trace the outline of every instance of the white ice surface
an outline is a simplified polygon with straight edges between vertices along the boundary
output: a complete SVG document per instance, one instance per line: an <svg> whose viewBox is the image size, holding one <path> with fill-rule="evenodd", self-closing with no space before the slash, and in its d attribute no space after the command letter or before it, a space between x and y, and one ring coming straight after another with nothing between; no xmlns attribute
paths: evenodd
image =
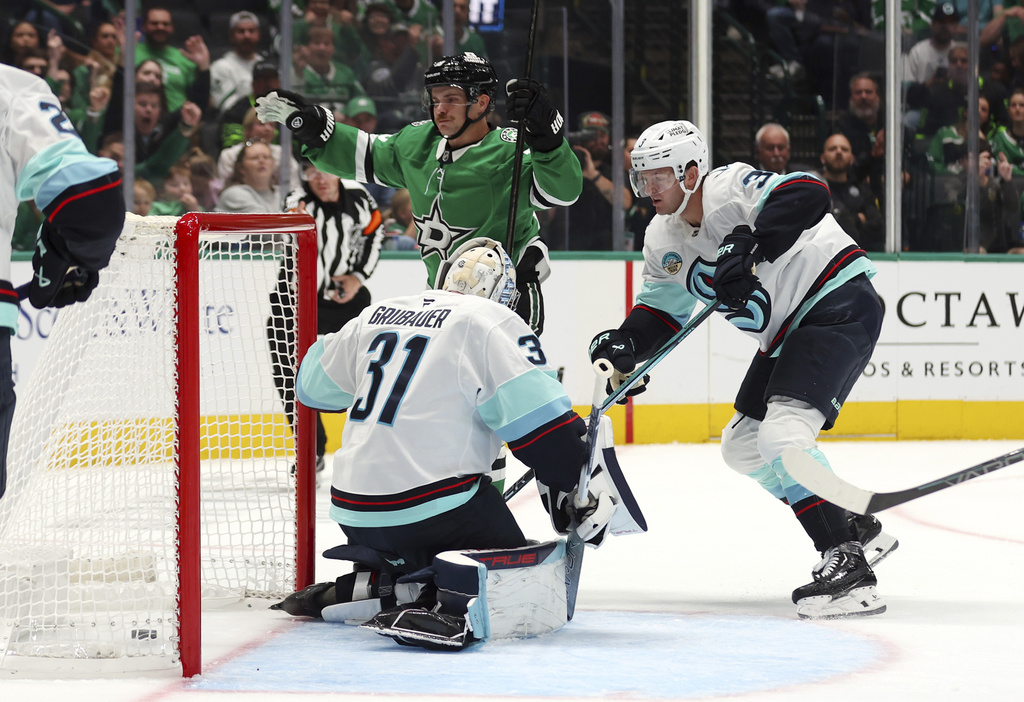
<svg viewBox="0 0 1024 702"><path fill-rule="evenodd" d="M213 700L232 694L244 700L361 700L718 699L782 702L1024 700L1024 518L1024 466L1019 464L879 514L887 531L900 538L900 548L876 569L888 612L876 617L818 623L798 621L789 593L807 580L818 557L790 511L749 480L723 466L717 444L618 447L619 460L648 519L649 533L614 539L599 550L586 551L576 619L560 632L529 641L492 643L455 655L410 650L358 629L294 619L254 601L204 612L203 676L188 682L168 675L81 680L0 679L0 699L89 702ZM855 485L874 490L896 490L947 474L1019 447L1016 442L826 442L821 446L838 472ZM531 485L511 502L528 537L550 538L550 526ZM318 550L338 544L341 531L326 518L329 493L326 485L319 490ZM345 571L343 563L320 561L317 580L329 580ZM512 461L508 474L513 480L522 467Z"/></svg>

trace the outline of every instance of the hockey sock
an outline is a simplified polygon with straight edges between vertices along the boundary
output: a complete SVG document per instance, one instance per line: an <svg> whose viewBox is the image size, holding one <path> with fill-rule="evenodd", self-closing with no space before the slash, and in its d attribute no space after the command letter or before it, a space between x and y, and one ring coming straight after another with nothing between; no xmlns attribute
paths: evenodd
<svg viewBox="0 0 1024 702"><path fill-rule="evenodd" d="M845 510L815 495L811 496L792 504L792 509L806 532L812 538L816 550L822 553L833 547L845 542L855 540L855 533L847 518Z"/></svg>

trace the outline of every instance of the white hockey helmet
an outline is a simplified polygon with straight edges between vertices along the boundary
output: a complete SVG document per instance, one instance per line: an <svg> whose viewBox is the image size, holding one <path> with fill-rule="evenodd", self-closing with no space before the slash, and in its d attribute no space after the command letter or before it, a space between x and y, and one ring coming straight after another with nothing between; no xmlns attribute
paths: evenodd
<svg viewBox="0 0 1024 702"><path fill-rule="evenodd" d="M511 259L498 242L488 238L480 237L468 241L454 251L446 265L448 266L441 289L490 299L514 310L519 298L519 293L516 287L516 271Z"/></svg>
<svg viewBox="0 0 1024 702"><path fill-rule="evenodd" d="M639 197L645 197L662 192L678 182L685 195L682 204L676 212L677 215L684 209L694 190L687 190L683 184L687 167L694 163L698 169L698 186L709 171L709 152L706 140L698 128L688 120L658 122L644 130L638 139L631 154L630 182L634 192ZM671 167L675 178L660 180L646 172Z"/></svg>

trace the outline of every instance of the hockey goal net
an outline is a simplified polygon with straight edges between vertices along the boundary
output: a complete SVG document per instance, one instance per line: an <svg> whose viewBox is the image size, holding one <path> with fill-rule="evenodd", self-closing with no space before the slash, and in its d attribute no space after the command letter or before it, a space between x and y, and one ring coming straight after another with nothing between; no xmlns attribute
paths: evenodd
<svg viewBox="0 0 1024 702"><path fill-rule="evenodd" d="M297 406L294 431L279 388L316 335L315 302L316 231L309 215L190 214L181 218L129 216L110 264L89 300L62 310L27 386L20 388L9 445L7 488L0 502L0 672L105 673L180 667L186 677L200 672L200 604L283 596L311 582L315 446L310 411Z"/></svg>

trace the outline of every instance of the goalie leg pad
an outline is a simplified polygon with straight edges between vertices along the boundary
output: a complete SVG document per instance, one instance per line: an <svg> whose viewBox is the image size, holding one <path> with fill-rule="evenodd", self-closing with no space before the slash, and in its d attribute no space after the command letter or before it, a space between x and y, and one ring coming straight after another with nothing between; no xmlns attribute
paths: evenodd
<svg viewBox="0 0 1024 702"><path fill-rule="evenodd" d="M456 611L463 606L475 638L514 638L534 636L559 629L567 622L565 579L565 544L562 539L513 549L474 550L445 552L436 557L438 596L442 611Z"/></svg>

